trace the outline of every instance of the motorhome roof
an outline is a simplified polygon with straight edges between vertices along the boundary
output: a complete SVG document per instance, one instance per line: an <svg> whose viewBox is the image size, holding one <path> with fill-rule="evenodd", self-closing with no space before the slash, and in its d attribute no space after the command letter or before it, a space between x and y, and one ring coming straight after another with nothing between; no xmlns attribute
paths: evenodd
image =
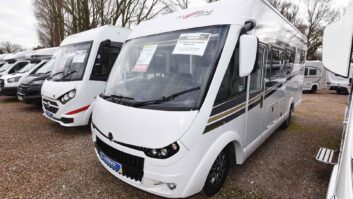
<svg viewBox="0 0 353 199"><path fill-rule="evenodd" d="M26 55L27 59L34 59L39 58L50 59L59 48L58 47L54 47L52 48L47 48L36 50L31 53Z"/></svg>
<svg viewBox="0 0 353 199"><path fill-rule="evenodd" d="M10 54L3 59L7 60L23 60L21 59L25 60L28 55L33 53L33 51L21 51L23 52L19 52L11 54Z"/></svg>
<svg viewBox="0 0 353 199"><path fill-rule="evenodd" d="M103 41L107 39L109 39L116 42L125 42L125 40L129 34L130 34L131 30L124 28L119 27L110 25L105 25L107 26L104 26L86 31L72 35L68 37L62 42L60 46L63 46L75 43L79 43L89 41Z"/></svg>
<svg viewBox="0 0 353 199"><path fill-rule="evenodd" d="M198 27L203 27L215 25L244 25L245 22L250 19L255 19L260 14L259 9L261 4L265 4L277 14L285 23L290 24L291 28L298 33L303 40L307 38L302 34L275 9L265 0L223 0L208 4L202 7L189 9L158 17L148 21L143 22L134 29L134 31L130 34L129 39L150 35L173 31Z"/></svg>

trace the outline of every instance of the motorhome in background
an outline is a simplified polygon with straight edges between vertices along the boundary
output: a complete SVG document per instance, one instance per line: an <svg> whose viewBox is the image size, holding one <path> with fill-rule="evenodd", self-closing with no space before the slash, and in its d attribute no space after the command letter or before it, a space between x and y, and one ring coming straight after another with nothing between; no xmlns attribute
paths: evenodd
<svg viewBox="0 0 353 199"><path fill-rule="evenodd" d="M0 54L0 69L1 71L1 67L5 65L7 63L4 58L8 55L6 54Z"/></svg>
<svg viewBox="0 0 353 199"><path fill-rule="evenodd" d="M44 115L51 120L59 123L63 126L73 127L74 126L83 126L89 123L92 111L92 104L98 95L104 91L109 74L114 63L121 49L123 44L131 30L114 26L104 26L98 28L79 33L68 37L61 43L52 75L44 83L41 90Z"/></svg>
<svg viewBox="0 0 353 199"><path fill-rule="evenodd" d="M45 49L42 49L34 51L33 52L26 55L26 58L29 63L26 66L19 70L14 73L3 76L0 78L0 82L2 82L2 84L0 84L1 94L9 96L16 96L17 92L17 89L23 79L24 78L33 73L41 67L47 62L51 59L52 55L57 51L57 48L49 48Z"/></svg>
<svg viewBox="0 0 353 199"><path fill-rule="evenodd" d="M322 61L306 61L304 76L304 84L303 91L310 91L311 93L315 93L320 90L323 89L327 88L327 75L328 77L327 71L323 66L323 65Z"/></svg>
<svg viewBox="0 0 353 199"><path fill-rule="evenodd" d="M351 64L350 67L350 73L349 78L346 78L336 74L329 72L328 78L328 82L327 82L329 90L334 90L339 94L349 94L351 91L352 84L353 68L353 64Z"/></svg>
<svg viewBox="0 0 353 199"><path fill-rule="evenodd" d="M353 106L352 95L350 94L347 108L346 108L341 145L339 150L337 151L325 148L321 148L315 159L321 162L334 165L328 189L326 198L331 199L335 198L340 199L349 199L353 198L353 159L352 161L353 153ZM324 32L323 49L323 59L324 65L328 70L337 75L347 78L352 78L350 62L352 57L353 29L353 2L352 0L347 8L345 15L338 21L331 24L332 25L327 26Z"/></svg>
<svg viewBox="0 0 353 199"><path fill-rule="evenodd" d="M155 18L142 23L133 30L115 64L110 76L104 93L95 101L92 119L92 135L97 157L105 168L115 176L125 182L140 189L160 196L174 198L187 197L202 191L210 196L218 192L226 179L229 164L242 164L279 126L288 127L292 112L301 102L307 39L266 1L256 0L223 0L198 8L186 10Z"/></svg>
<svg viewBox="0 0 353 199"><path fill-rule="evenodd" d="M42 102L41 89L43 84L46 79L50 77L52 71L53 71L56 59L55 53L52 58L42 67L26 77L22 80L20 85L17 90L17 96L19 100L24 102L27 103L40 103Z"/></svg>
<svg viewBox="0 0 353 199"><path fill-rule="evenodd" d="M22 51L24 52L20 52L7 55L4 59L7 63L3 66L0 69L0 78L7 75L12 74L18 71L27 65L29 62L26 57L27 55L33 53L30 51ZM3 82L0 82L0 86L1 86Z"/></svg>

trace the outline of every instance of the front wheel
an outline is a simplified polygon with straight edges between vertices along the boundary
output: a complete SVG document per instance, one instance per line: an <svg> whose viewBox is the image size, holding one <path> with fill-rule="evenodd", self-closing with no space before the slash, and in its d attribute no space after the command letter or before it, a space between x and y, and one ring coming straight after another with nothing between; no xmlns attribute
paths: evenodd
<svg viewBox="0 0 353 199"><path fill-rule="evenodd" d="M282 125L282 129L287 129L289 127L292 115L292 109L293 111L292 107L289 111L289 113L288 117L284 122Z"/></svg>
<svg viewBox="0 0 353 199"><path fill-rule="evenodd" d="M210 197L215 195L215 194L219 192L223 185L227 176L229 162L226 150L223 150L217 157L214 163L213 164L211 169L208 175L204 186L203 191L206 195Z"/></svg>

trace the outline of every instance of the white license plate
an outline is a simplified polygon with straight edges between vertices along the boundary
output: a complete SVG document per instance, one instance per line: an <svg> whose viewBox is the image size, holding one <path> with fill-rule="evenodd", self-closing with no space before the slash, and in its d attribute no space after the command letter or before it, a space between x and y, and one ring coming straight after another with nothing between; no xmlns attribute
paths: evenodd
<svg viewBox="0 0 353 199"><path fill-rule="evenodd" d="M50 111L46 111L45 113L48 117L53 118L53 113L49 112Z"/></svg>

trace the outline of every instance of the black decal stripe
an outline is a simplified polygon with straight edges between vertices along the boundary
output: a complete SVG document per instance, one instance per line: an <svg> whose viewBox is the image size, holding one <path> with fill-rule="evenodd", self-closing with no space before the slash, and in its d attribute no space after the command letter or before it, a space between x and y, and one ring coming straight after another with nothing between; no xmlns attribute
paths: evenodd
<svg viewBox="0 0 353 199"><path fill-rule="evenodd" d="M226 102L215 106L212 111L211 116L217 115L223 112L228 110L229 109L233 108L238 105L244 103L246 100L246 95L244 95L230 100Z"/></svg>
<svg viewBox="0 0 353 199"><path fill-rule="evenodd" d="M214 123L208 125L205 130L204 133L204 134L217 128L233 120L241 115L245 113L245 108L244 108L239 111L232 114L225 118Z"/></svg>

